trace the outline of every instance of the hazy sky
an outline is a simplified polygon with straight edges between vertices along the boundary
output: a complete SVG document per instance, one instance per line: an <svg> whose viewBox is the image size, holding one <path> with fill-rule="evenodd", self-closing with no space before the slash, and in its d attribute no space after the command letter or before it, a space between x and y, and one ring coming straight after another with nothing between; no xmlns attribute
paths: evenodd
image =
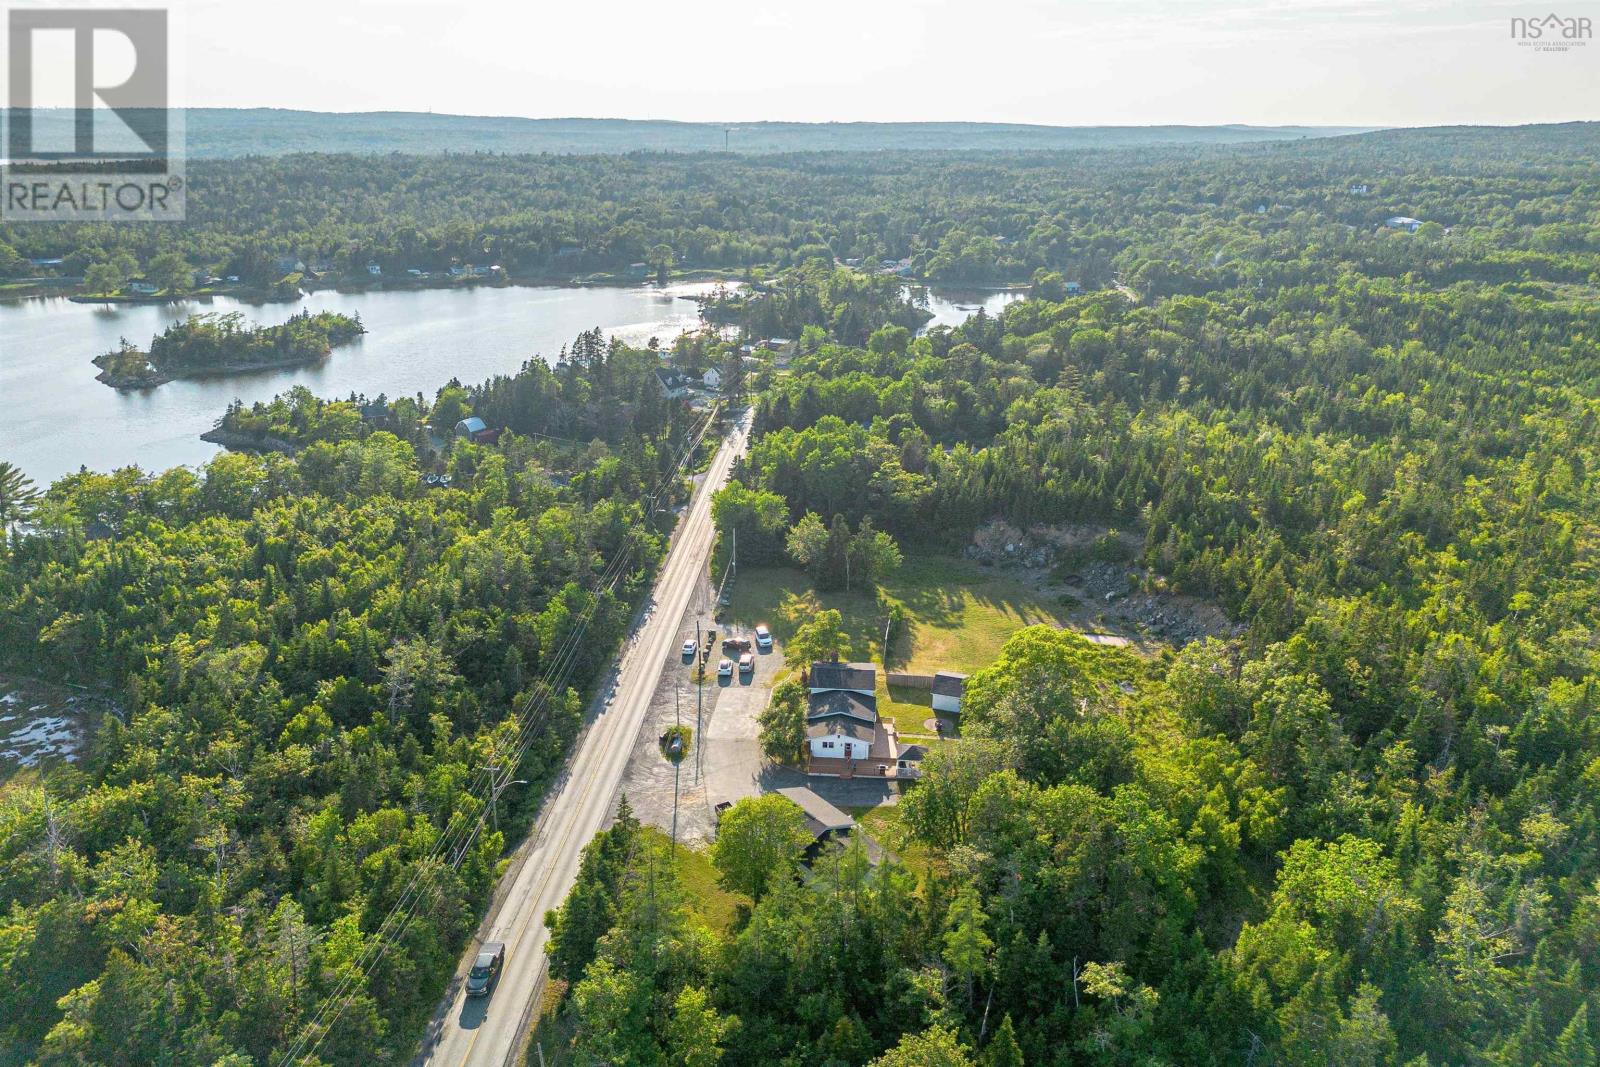
<svg viewBox="0 0 1600 1067"><path fill-rule="evenodd" d="M949 0L562 0L179 0L189 104L209 106L273 106L322 110L417 110L486 115L635 117L698 120L987 120L1069 125L1183 123L1402 125L1600 119L1600 40L1564 54L1537 53L1510 40L1509 19L1549 12L1600 19L1600 3L1540 0L1555 7L1473 0L1260 0L990 0L986 3Z"/></svg>

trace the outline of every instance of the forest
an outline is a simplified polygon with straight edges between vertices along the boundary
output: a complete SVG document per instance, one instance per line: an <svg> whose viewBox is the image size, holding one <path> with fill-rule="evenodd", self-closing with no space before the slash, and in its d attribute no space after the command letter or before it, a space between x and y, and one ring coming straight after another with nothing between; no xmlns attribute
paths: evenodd
<svg viewBox="0 0 1600 1067"><path fill-rule="evenodd" d="M1393 277L1415 272L1432 280L1582 281L1580 250L1593 240L1593 220L1576 213L1571 193L1591 187L1600 123L1493 130L1467 128L1397 131L1257 145L1144 147L1065 152L647 153L584 156L475 154L362 156L310 153L194 161L189 168L188 218L182 227L0 225L0 279L32 273L26 259L63 259L56 270L69 277L184 276L184 266L271 291L285 277L284 260L322 267L349 284L368 284L371 264L388 280L468 263L501 265L516 280L558 280L631 266L740 272L802 264L819 255L870 267L905 262L910 275L939 283L1020 283L1042 267L1091 289L1121 279L1151 296L1284 281L1275 259L1311 243L1362 245L1375 273ZM1448 243L1373 242L1374 229L1398 215L1474 236ZM1330 270L1346 254L1332 247L1316 264Z"/></svg>
<svg viewBox="0 0 1600 1067"><path fill-rule="evenodd" d="M419 416L453 418L530 378L540 413L584 437L564 442L506 431L494 446L447 440L442 454L399 415L376 425L341 416L355 405L294 393L269 407L295 445L294 455L223 453L200 470L86 472L61 479L35 500L8 485L6 524L27 519L0 553L0 657L6 669L110 689L122 711L102 722L82 760L0 788L0 1064L273 1064L307 1031L324 1037L317 1063L372 1063L404 1058L441 990L501 868L505 834L520 831L581 721L582 698L610 657L658 563L668 531L657 510L684 499L680 465L694 466L700 418L661 403L654 375L657 356L585 336L568 352L565 377L538 363L496 385L444 388ZM524 796L503 798L500 826L489 823L479 778L497 760L530 783ZM355 975L361 979L336 1028L316 1009ZM386 918L399 900L418 901L417 916L398 933ZM434 468L450 474L447 487L423 479Z"/></svg>
<svg viewBox="0 0 1600 1067"><path fill-rule="evenodd" d="M1140 535L1134 565L1147 586L1215 600L1245 626L1238 640L1202 640L1143 661L1046 627L1023 630L967 686L960 739L934 752L896 810L901 859L874 864L858 843L806 866L798 809L763 797L727 814L711 858L741 908L730 925L709 924L659 842L624 817L592 846L584 875L553 926L573 1063L849 1064L1593 1064L1600 978L1600 738L1595 729L1597 581L1600 189L1591 181L1561 200L1516 203L1523 226L1456 226L1373 237L1309 216L1265 247L1229 246L1203 230L1176 234L1159 256L1193 273L1174 296L1143 289L1068 295L1059 277L1036 277L1034 299L921 336L887 323L860 345L822 340L762 384L752 453L716 510L746 555L792 559L807 530L871 523L912 553L952 552L983 522L1101 524ZM1537 229L1571 262L1567 281L1503 266ZM1147 259L1131 275L1173 278ZM1510 184L1539 168L1505 163Z"/></svg>
<svg viewBox="0 0 1600 1067"><path fill-rule="evenodd" d="M549 922L569 1063L625 1065L1593 1065L1600 986L1600 731L1596 731L1600 434L1600 146L1586 127L1401 131L1282 145L1021 155L365 159L308 156L240 161L231 188L186 231L64 229L82 261L177 252L208 269L294 252L396 262L494 252L497 262L543 268L568 246L600 265L651 254L751 268L760 284L713 298L707 311L728 330L675 348L685 365L743 368L737 343L779 333L798 342L792 357L760 356L724 390L752 395L756 440L713 512L745 557L806 555L820 583L834 555L876 561L958 551L982 523L1087 524L1127 532L1139 582L1219 604L1241 632L1142 657L1048 628L1024 628L967 685L961 739L937 750L890 816L889 857L853 845L805 868L796 810L771 797L736 804L710 856L734 914L712 923L661 839L622 810L589 848L576 889ZM303 391L221 414L224 426L285 441L288 453L223 454L201 471L81 473L48 487L0 549L0 667L111 688L122 700L81 763L0 790L0 1064L275 1064L347 978L358 992L315 1063L404 1059L476 920L516 825L490 831L469 786L484 765L523 740L521 777L545 783L559 766L586 688L614 648L668 533L648 503L688 450L698 421L656 389L660 348L628 348L590 332L553 359L480 384L445 380L434 397L320 398ZM874 264L909 257L922 276L1032 282L1029 300L935 329ZM419 877L431 888L421 918L391 938L384 915ZM496 444L433 440L467 412L504 431ZM489 173L474 215L434 184ZM283 194L291 174L323 200L316 210ZM0 238L33 256L46 238L15 229ZM393 944L371 971L359 965L380 938Z"/></svg>
<svg viewBox="0 0 1600 1067"><path fill-rule="evenodd" d="M148 351L141 351L124 340L120 348L95 358L94 363L103 368L98 380L118 388L151 387L182 377L294 366L322 359L336 346L352 342L367 332L358 318L335 312L302 312L277 325L246 327L243 312L196 314L172 324L152 339Z"/></svg>

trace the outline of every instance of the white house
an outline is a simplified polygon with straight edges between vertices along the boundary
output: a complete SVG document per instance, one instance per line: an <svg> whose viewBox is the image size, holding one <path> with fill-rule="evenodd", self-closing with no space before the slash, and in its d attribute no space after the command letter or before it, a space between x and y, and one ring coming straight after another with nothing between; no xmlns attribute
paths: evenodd
<svg viewBox="0 0 1600 1067"><path fill-rule="evenodd" d="M809 750L813 758L865 760L869 758L877 732L877 724L846 718L834 718L807 724L807 733Z"/></svg>
<svg viewBox="0 0 1600 1067"><path fill-rule="evenodd" d="M818 662L813 664L807 674L808 697L807 724L808 750L813 760L894 760L894 736L885 730L876 710L876 667L869 663Z"/></svg>
<svg viewBox="0 0 1600 1067"><path fill-rule="evenodd" d="M687 396L689 392L688 381L682 373L673 368L657 367L655 371L659 387L664 397L670 400L675 399L681 399Z"/></svg>
<svg viewBox="0 0 1600 1067"><path fill-rule="evenodd" d="M931 706L937 712L959 714L961 710L961 703L964 690L964 684L968 676L961 673L946 671L939 671L933 676Z"/></svg>
<svg viewBox="0 0 1600 1067"><path fill-rule="evenodd" d="M713 389L721 389L722 379L720 372L714 367L708 369L701 375L701 381L706 388Z"/></svg>

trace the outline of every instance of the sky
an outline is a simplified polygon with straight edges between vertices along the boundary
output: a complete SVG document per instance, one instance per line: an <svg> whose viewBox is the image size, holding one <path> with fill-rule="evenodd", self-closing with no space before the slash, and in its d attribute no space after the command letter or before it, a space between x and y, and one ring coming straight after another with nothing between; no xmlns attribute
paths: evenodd
<svg viewBox="0 0 1600 1067"><path fill-rule="evenodd" d="M705 121L1004 121L1056 125L1245 124L1374 125L1495 124L1600 119L1600 39L1561 54L1520 47L1510 37L1510 18L1554 13L1600 20L1600 3L1554 0L1554 8L1486 0L1259 0L805 0L450 0L175 0L172 7L180 64L179 104L221 107L279 107L326 111L401 110L480 115L653 118Z"/></svg>

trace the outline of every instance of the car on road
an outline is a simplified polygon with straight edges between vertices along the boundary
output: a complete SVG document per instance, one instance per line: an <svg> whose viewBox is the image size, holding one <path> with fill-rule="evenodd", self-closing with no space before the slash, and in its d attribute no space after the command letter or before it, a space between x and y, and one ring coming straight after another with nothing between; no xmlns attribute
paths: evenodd
<svg viewBox="0 0 1600 1067"><path fill-rule="evenodd" d="M754 667L754 655L749 652L745 652L740 656L739 663L739 668L742 673L753 673Z"/></svg>
<svg viewBox="0 0 1600 1067"><path fill-rule="evenodd" d="M733 674L733 663L729 660L724 658L719 662L718 673L719 678L731 678Z"/></svg>
<svg viewBox="0 0 1600 1067"><path fill-rule="evenodd" d="M773 644L772 634L769 628L766 624L759 624L754 628L756 646L763 651L767 651L771 649Z"/></svg>
<svg viewBox="0 0 1600 1067"><path fill-rule="evenodd" d="M692 639L684 641L681 649L683 657L688 658L692 658L696 654L697 648L697 643Z"/></svg>
<svg viewBox="0 0 1600 1067"><path fill-rule="evenodd" d="M467 978L466 991L468 996L487 996L494 987L503 968L505 956L505 946L503 942L486 942L481 947Z"/></svg>
<svg viewBox="0 0 1600 1067"><path fill-rule="evenodd" d="M722 651L730 653L741 653L748 652L752 646L750 639L729 636L722 641Z"/></svg>

